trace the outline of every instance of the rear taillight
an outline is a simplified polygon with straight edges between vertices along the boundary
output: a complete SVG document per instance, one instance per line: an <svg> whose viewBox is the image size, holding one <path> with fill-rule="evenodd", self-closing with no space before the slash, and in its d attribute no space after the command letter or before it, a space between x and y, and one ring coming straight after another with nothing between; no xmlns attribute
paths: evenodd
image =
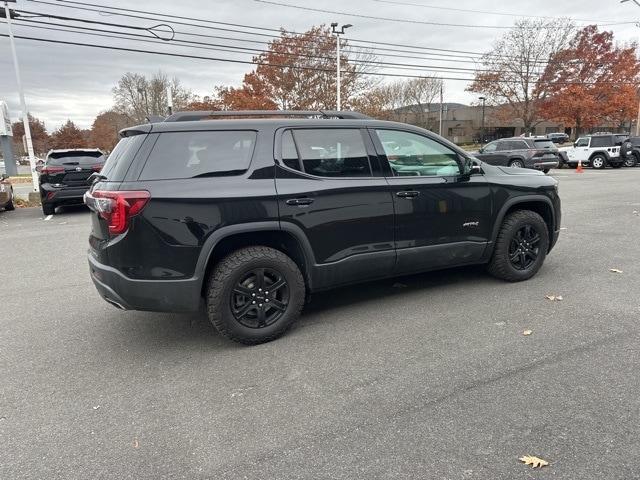
<svg viewBox="0 0 640 480"><path fill-rule="evenodd" d="M104 165L94 165L91 167L94 172L100 172L102 170L103 166Z"/></svg>
<svg viewBox="0 0 640 480"><path fill-rule="evenodd" d="M64 167L60 166L46 166L42 168L41 173L42 174L49 174L47 175L54 174L64 172Z"/></svg>
<svg viewBox="0 0 640 480"><path fill-rule="evenodd" d="M110 233L115 235L124 233L128 228L130 218L140 213L148 202L150 195L148 191L107 191L97 190L86 194L85 198L85 202L103 218L107 221Z"/></svg>

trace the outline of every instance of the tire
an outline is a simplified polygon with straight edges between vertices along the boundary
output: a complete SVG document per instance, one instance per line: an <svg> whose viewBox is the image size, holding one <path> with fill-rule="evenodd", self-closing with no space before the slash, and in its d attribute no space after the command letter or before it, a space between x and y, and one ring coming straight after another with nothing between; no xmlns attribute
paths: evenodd
<svg viewBox="0 0 640 480"><path fill-rule="evenodd" d="M13 203L13 196L9 201L4 207L6 211L11 211L15 210L15 206Z"/></svg>
<svg viewBox="0 0 640 480"><path fill-rule="evenodd" d="M512 159L514 160L510 160L508 164L508 167L517 168L524 168L524 163L522 160L518 159Z"/></svg>
<svg viewBox="0 0 640 480"><path fill-rule="evenodd" d="M623 165L625 167L635 167L637 163L637 159L635 154L628 154L625 158Z"/></svg>
<svg viewBox="0 0 640 480"><path fill-rule="evenodd" d="M591 167L595 169L604 169L606 166L606 158L603 156L605 155L597 154L591 158L590 163Z"/></svg>
<svg viewBox="0 0 640 480"><path fill-rule="evenodd" d="M543 173L548 174L551 169L549 168L545 168L544 170L543 168Z"/></svg>
<svg viewBox="0 0 640 480"><path fill-rule="evenodd" d="M515 282L527 280L535 275L541 267L546 257L549 244L549 237L547 225L543 219L538 213L528 210L519 210L509 214L504 220L500 229L492 257L487 268L488 272L495 277L510 282ZM525 235L519 238L518 234L527 232L527 228L539 237L533 248L524 247L531 253L517 254L520 249L519 242L531 244L534 237ZM520 268L516 264L525 261ZM510 260L515 255L515 261ZM535 258L532 257L535 250Z"/></svg>
<svg viewBox="0 0 640 480"><path fill-rule="evenodd" d="M609 165L613 168L618 169L622 167L623 166L623 162L616 162L614 163L610 162Z"/></svg>
<svg viewBox="0 0 640 480"><path fill-rule="evenodd" d="M305 302L306 289L303 277L298 267L293 260L280 251L264 246L253 246L234 251L220 261L215 267L209 279L206 294L207 315L210 321L221 334L233 341L249 345L254 345L271 341L283 335L298 318ZM286 283L270 294L266 289L282 280ZM264 289L259 289L261 276Z"/></svg>
<svg viewBox="0 0 640 480"><path fill-rule="evenodd" d="M55 214L55 206L56 205L43 203L42 205L42 209L45 216L46 214L46 216Z"/></svg>

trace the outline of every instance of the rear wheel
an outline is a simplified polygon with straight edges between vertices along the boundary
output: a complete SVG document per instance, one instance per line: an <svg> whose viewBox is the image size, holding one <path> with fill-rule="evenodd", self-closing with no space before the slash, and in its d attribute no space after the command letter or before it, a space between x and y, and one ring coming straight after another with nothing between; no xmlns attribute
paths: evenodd
<svg viewBox="0 0 640 480"><path fill-rule="evenodd" d="M591 167L595 169L604 169L606 165L606 159L603 155L599 154L598 154L594 156L593 156L590 162L591 163Z"/></svg>
<svg viewBox="0 0 640 480"><path fill-rule="evenodd" d="M543 264L549 245L549 236L546 223L538 213L528 210L520 210L510 214L505 218L498 235L492 258L488 266L489 273L496 277L507 281L514 282L526 280L534 276Z"/></svg>
<svg viewBox="0 0 640 480"><path fill-rule="evenodd" d="M55 205L49 204L44 204L43 202L42 207L42 208L44 215L53 215L55 212Z"/></svg>
<svg viewBox="0 0 640 480"><path fill-rule="evenodd" d="M518 159L514 159L509 161L508 166L514 168L524 168L524 163L522 160Z"/></svg>
<svg viewBox="0 0 640 480"><path fill-rule="evenodd" d="M5 206L5 210L8 211L16 210L15 209L15 207L13 203L13 196Z"/></svg>
<svg viewBox="0 0 640 480"><path fill-rule="evenodd" d="M280 251L265 246L254 246L240 249L230 254L218 263L210 277L206 295L207 311L209 319L221 334L234 341L251 345L267 342L276 339L286 332L299 316L305 301L305 284L301 272L293 260Z"/></svg>
<svg viewBox="0 0 640 480"><path fill-rule="evenodd" d="M635 154L628 154L625 158L623 165L626 167L635 167L637 162L637 159Z"/></svg>

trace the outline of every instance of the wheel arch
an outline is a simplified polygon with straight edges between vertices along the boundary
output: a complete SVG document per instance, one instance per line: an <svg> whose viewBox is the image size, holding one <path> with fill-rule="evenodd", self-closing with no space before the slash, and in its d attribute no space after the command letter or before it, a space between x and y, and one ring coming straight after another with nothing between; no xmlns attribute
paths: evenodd
<svg viewBox="0 0 640 480"><path fill-rule="evenodd" d="M226 226L218 230L205 241L196 266L195 276L200 279L200 288L202 292L206 286L206 281L217 262L229 253L240 248L259 245L271 247L280 251L287 255L296 263L304 278L308 288L311 288L311 272L314 262L313 252L308 241L299 227L288 224L281 224L275 221Z"/></svg>
<svg viewBox="0 0 640 480"><path fill-rule="evenodd" d="M492 244L495 245L498 234L504 220L508 214L518 210L530 210L540 214L546 224L549 235L549 239L552 239L556 228L556 219L553 205L550 199L541 195L527 195L513 198L507 201L500 210L497 216L492 235Z"/></svg>
<svg viewBox="0 0 640 480"><path fill-rule="evenodd" d="M591 153L588 159L589 162L591 162L593 158L597 155L602 155L605 157L605 161L608 163L610 159L610 156L607 151L603 151L599 150Z"/></svg>

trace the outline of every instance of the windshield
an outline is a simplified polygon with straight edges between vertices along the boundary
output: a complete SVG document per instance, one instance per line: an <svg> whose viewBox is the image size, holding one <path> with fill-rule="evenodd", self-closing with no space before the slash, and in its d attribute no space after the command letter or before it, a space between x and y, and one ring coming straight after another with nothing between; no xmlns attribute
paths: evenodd
<svg viewBox="0 0 640 480"><path fill-rule="evenodd" d="M98 151L74 151L70 152L54 152L50 153L47 159L47 165L57 166L72 165L95 165L103 162L104 158L102 153Z"/></svg>

